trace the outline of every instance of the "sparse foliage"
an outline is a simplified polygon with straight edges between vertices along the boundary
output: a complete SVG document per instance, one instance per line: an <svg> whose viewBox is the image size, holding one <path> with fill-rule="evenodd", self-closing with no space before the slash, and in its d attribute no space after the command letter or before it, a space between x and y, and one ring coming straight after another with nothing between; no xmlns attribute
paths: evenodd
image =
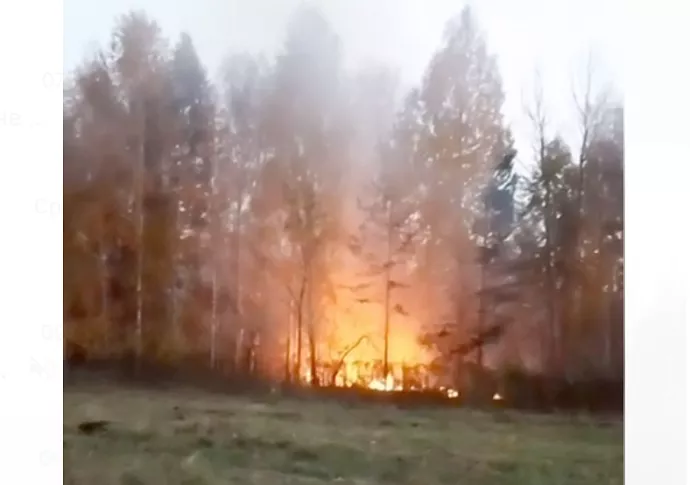
<svg viewBox="0 0 690 485"><path fill-rule="evenodd" d="M274 59L233 54L223 65L219 85L213 85L189 34L169 46L155 21L138 11L119 18L108 46L82 64L64 98L64 294L65 336L71 347L85 349L86 358L163 363L179 368L200 367L237 377L335 384L347 373L356 372L356 382L395 376L397 386L430 386L428 376L440 374L448 386L463 387L468 369L519 370L570 380L600 378L623 380L623 108L597 92L591 68L574 96L575 121L581 129L577 146L568 146L554 126L539 82L525 112L534 134L533 153L517 153L503 111L504 97L499 67L469 6L452 19L418 86L398 96L396 74L386 66L352 73L345 67L339 37L317 9L302 6L292 17L281 51ZM392 370L398 364L406 366L401 378ZM426 370L412 376L415 365Z"/></svg>

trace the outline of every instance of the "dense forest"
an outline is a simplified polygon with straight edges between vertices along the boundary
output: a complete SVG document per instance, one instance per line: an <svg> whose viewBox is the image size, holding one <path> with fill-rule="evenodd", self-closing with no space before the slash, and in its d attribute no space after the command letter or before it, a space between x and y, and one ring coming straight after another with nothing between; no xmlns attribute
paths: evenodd
<svg viewBox="0 0 690 485"><path fill-rule="evenodd" d="M541 87L536 85L524 110L534 136L531 153L518 153L503 113L504 94L498 65L470 8L449 21L442 40L415 89L402 93L394 70L386 66L347 71L339 38L318 10L303 8L294 13L278 56L271 58L248 55L228 55L217 83L212 81L187 34L169 43L154 20L137 11L119 18L109 43L75 70L64 95L64 327L66 359L94 362L131 362L200 369L230 378L320 386L360 386L375 389L446 389L453 395L469 393L490 375L493 391L505 388L510 376L535 376L556 381L622 383L624 318L623 189L623 107L595 90L591 82L572 96L580 142L570 147L551 123Z"/></svg>

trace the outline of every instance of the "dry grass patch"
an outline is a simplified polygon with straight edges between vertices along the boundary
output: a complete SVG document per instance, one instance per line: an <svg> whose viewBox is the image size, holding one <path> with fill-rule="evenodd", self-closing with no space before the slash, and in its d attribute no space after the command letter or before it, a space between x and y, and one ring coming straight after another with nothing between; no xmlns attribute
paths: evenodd
<svg viewBox="0 0 690 485"><path fill-rule="evenodd" d="M623 484L623 430L621 422L603 423L585 419L525 416L511 413L492 414L463 410L402 410L380 406L347 408L334 403L290 400L271 402L190 392L148 392L111 389L65 390L64 444L65 450L65 483L82 485L191 484L391 484L554 485ZM107 428L89 435L79 432L78 425L86 420L107 420Z"/></svg>

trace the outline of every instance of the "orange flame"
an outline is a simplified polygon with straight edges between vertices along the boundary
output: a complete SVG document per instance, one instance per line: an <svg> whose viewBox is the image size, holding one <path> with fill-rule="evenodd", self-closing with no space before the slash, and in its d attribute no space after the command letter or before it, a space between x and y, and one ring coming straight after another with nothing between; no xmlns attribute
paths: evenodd
<svg viewBox="0 0 690 485"><path fill-rule="evenodd" d="M368 388L372 390L381 391L399 391L403 390L402 385L396 384L394 379L392 375L389 373L385 380L383 379L374 379L368 384Z"/></svg>
<svg viewBox="0 0 690 485"><path fill-rule="evenodd" d="M430 371L424 371L427 375L412 378L404 377L403 368L428 368L435 356L434 352L420 344L418 337L422 331L421 324L410 316L397 313L392 316L388 345L388 367L391 371L384 377L380 375L382 368L384 341L382 320L384 312L381 304L367 301L366 303L350 305L347 309L334 305L326 310L323 321L331 323L320 332L321 340L318 344L318 354L330 362L337 362L337 368L329 372L337 372L334 378L326 372L324 377L338 387L347 387L360 386L378 392L419 391L429 388L439 390L451 399L458 398L460 393L456 389L440 387L434 383L436 376L432 376ZM302 377L305 383L311 382L311 370L304 370ZM346 301L351 295L347 292L338 295L337 301Z"/></svg>

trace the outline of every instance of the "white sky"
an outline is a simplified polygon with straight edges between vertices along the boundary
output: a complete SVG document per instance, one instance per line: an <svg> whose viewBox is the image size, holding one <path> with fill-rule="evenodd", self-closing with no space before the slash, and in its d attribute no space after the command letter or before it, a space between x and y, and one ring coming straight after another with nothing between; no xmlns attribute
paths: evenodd
<svg viewBox="0 0 690 485"><path fill-rule="evenodd" d="M513 128L521 158L528 159L531 133L524 119L523 98L531 94L535 69L539 68L554 130L563 134L572 144L578 139L573 119L572 82L581 79L588 52L594 52L597 67L596 78L600 83L610 85L622 96L623 88L624 28L623 0L474 0L473 4L493 52L498 55L506 96L505 115ZM302 0L65 0L64 69L70 71L95 45L105 45L117 16L131 9L143 9L160 24L167 36L174 42L179 32L185 30L192 36L199 54L214 79L220 61L229 53L246 51L273 54L282 43L288 18ZM341 38L348 66L381 61L399 68L404 84L411 85L418 82L428 61L440 44L446 21L461 10L466 2L458 0L321 0L310 2L319 6Z"/></svg>

